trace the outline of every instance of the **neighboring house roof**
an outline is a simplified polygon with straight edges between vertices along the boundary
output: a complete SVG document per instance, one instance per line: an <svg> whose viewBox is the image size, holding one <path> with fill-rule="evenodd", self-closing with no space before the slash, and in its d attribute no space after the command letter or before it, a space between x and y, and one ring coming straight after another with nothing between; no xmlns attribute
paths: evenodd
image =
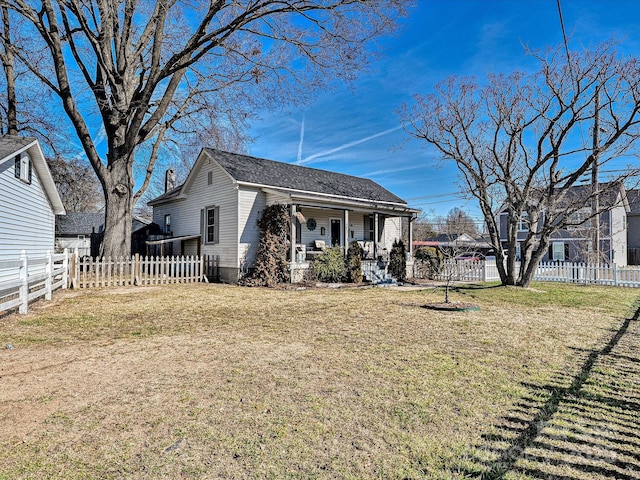
<svg viewBox="0 0 640 480"><path fill-rule="evenodd" d="M76 212L70 212L63 216L56 216L56 233L60 235L89 235L92 233L101 233L104 229L104 213Z"/></svg>
<svg viewBox="0 0 640 480"><path fill-rule="evenodd" d="M601 209L607 209L619 206L624 207L628 212L629 208L627 200L628 196L622 182L617 181L611 182L603 182L599 183L599 190L600 192L598 200ZM565 197L558 205L558 211L569 208L573 211L578 208L585 207L590 207L590 203L583 203L589 201L592 196L593 189L591 184L585 184L583 185L575 185L570 187ZM498 211L498 215L507 214L510 205L504 203Z"/></svg>
<svg viewBox="0 0 640 480"><path fill-rule="evenodd" d="M621 199L623 205L628 211L628 205L625 199L625 191L623 183L615 180L614 182L602 182L598 184L601 193L598 196L598 201L601 208L609 208L621 205ZM566 201L562 203L575 204L589 200L593 195L593 188L591 184L575 185L569 190Z"/></svg>
<svg viewBox="0 0 640 480"><path fill-rule="evenodd" d="M427 241L434 242L452 242L465 243L476 242L476 240L471 236L465 233L457 234L450 234L442 233L444 234L439 234L435 236L428 238Z"/></svg>
<svg viewBox="0 0 640 480"><path fill-rule="evenodd" d="M466 233L460 234L440 234L431 237L423 241L414 241L413 246L429 246L452 247L472 247L480 249L485 248L491 248L491 244L484 239L481 238L477 239Z"/></svg>
<svg viewBox="0 0 640 480"><path fill-rule="evenodd" d="M236 182L245 184L291 191L317 194L401 205L406 207L406 202L375 182L369 179L328 171L223 151L209 148L204 148L203 153L217 162L229 175ZM184 184L150 201L150 205L164 202L179 197L192 180L192 173L197 168L193 168Z"/></svg>
<svg viewBox="0 0 640 480"><path fill-rule="evenodd" d="M25 151L29 154L33 166L37 174L43 189L48 198L54 214L61 215L65 215L65 209L54 182L50 171L39 143L36 138L10 135L5 135L0 138L0 165L8 161L12 161L17 155Z"/></svg>
<svg viewBox="0 0 640 480"><path fill-rule="evenodd" d="M56 235L89 235L92 233L100 233L104 232L105 215L103 212L99 213L87 212L72 212L62 216L56 216ZM134 216L132 222L132 234L150 226L155 230L159 230L158 226L153 224L151 220L136 216Z"/></svg>
<svg viewBox="0 0 640 480"><path fill-rule="evenodd" d="M640 215L640 192L639 188L634 190L627 190L627 200L629 204L630 209L629 214L632 215Z"/></svg>

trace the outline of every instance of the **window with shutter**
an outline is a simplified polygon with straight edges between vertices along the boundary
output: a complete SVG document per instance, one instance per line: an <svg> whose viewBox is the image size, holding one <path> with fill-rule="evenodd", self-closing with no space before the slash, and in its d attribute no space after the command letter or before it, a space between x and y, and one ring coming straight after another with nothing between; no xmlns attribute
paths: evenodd
<svg viewBox="0 0 640 480"><path fill-rule="evenodd" d="M215 206L205 207L204 216L204 232L205 243L209 244L218 243L219 241L219 207Z"/></svg>
<svg viewBox="0 0 640 480"><path fill-rule="evenodd" d="M29 155L25 151L23 153L15 156L14 163L14 176L24 182L30 184L32 180L32 167Z"/></svg>

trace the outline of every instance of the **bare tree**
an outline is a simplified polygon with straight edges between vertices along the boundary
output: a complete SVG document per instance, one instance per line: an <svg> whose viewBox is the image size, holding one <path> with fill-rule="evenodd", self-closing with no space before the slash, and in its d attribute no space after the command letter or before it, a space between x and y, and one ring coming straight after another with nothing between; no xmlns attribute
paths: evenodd
<svg viewBox="0 0 640 480"><path fill-rule="evenodd" d="M444 219L440 231L449 235L457 234L458 235L465 233L475 238L479 233L476 223L470 215L459 207L452 208Z"/></svg>
<svg viewBox="0 0 640 480"><path fill-rule="evenodd" d="M8 8L5 3L0 3L0 61L2 65L2 70L0 74L0 134L35 136L47 150L57 156L77 153L77 147L68 141L67 136L59 134L65 126L49 111L52 101L50 93L29 71L19 60L14 53L16 46L28 51L32 48L33 42L22 34L23 23L20 17ZM64 138L65 142L60 142L60 138Z"/></svg>
<svg viewBox="0 0 640 480"><path fill-rule="evenodd" d="M401 115L410 134L425 141L439 152L443 159L455 161L467 192L478 200L496 256L498 270L503 284L529 286L539 262L547 252L552 234L572 223L571 217L593 199L621 186L615 182L595 183L586 196L572 194L584 174L621 156L636 155L640 128L640 62L635 58L620 58L611 42L593 49L567 54L560 48L539 53L531 52L540 61L541 69L533 74L490 75L483 86L468 78L450 78L438 86L435 94L415 97L415 104L402 110ZM501 217L506 223L507 239L504 252L500 236ZM617 176L621 182L638 171L637 167ZM611 207L601 205L590 212L592 217ZM518 243L521 248L521 262L515 262ZM527 225L525 238L521 236L523 223Z"/></svg>
<svg viewBox="0 0 640 480"><path fill-rule="evenodd" d="M418 217L413 224L413 236L414 240L419 241L424 241L430 238L435 235L437 230L434 224L429 218L427 214L423 213L418 216Z"/></svg>
<svg viewBox="0 0 640 480"><path fill-rule="evenodd" d="M96 212L103 208L104 202L101 188L97 178L91 166L79 159L65 160L59 157L47 160L52 176L67 212Z"/></svg>
<svg viewBox="0 0 640 480"><path fill-rule="evenodd" d="M8 9L5 5L0 8L0 15L2 22L2 33L0 37L0 42L2 46L0 53L0 60L2 63L6 89L5 88L6 98L6 106L3 110L3 114L4 133L11 135L17 135L18 131L17 110L17 101L15 83L15 59L11 47L12 43L11 28L11 23Z"/></svg>
<svg viewBox="0 0 640 480"><path fill-rule="evenodd" d="M24 32L40 42L28 51L13 43L11 50L57 97L102 185L106 203L105 235L102 254L110 257L129 254L132 212L134 203L147 189L159 154L169 141L185 134L246 131L247 123L258 109L305 101L312 92L332 78L350 79L365 66L372 41L377 35L391 31L409 0L333 0L329 1L285 0L246 1L114 0L0 0L0 4L19 14L30 27ZM99 152L89 127L100 121L106 137L106 154ZM136 172L143 173L136 190Z"/></svg>

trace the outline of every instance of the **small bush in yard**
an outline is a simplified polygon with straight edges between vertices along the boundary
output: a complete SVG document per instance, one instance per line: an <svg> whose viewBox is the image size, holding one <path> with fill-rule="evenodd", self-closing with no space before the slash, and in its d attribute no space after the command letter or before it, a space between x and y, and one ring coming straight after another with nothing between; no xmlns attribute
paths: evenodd
<svg viewBox="0 0 640 480"><path fill-rule="evenodd" d="M421 263L423 274L426 278L433 279L441 271L444 260L443 256L439 249L432 247L420 247L415 253L415 259Z"/></svg>
<svg viewBox="0 0 640 480"><path fill-rule="evenodd" d="M362 260L363 250L358 241L353 241L349 244L349 248L347 254L346 266L347 270L347 281L354 283L358 283L362 282Z"/></svg>
<svg viewBox="0 0 640 480"><path fill-rule="evenodd" d="M404 244L402 240L396 240L393 244L390 254L390 260L388 268L389 273L395 278L399 280L404 280L406 277L406 265L405 248Z"/></svg>
<svg viewBox="0 0 640 480"><path fill-rule="evenodd" d="M312 263L310 268L312 271L314 276L318 281L325 282L341 282L346 276L346 267L343 248L336 246L326 249L322 254L317 256Z"/></svg>

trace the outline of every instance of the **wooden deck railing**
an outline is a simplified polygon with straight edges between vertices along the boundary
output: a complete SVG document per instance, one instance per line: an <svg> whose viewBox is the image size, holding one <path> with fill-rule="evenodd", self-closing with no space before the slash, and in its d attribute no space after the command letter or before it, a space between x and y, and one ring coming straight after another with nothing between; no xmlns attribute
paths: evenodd
<svg viewBox="0 0 640 480"><path fill-rule="evenodd" d="M53 292L60 288L66 288L68 283L68 256L67 251L61 254L54 254L48 253L42 257L28 256L24 250L20 257L15 259L0 260L0 312L18 308L19 313L28 313L28 304L43 296L47 300L51 300Z"/></svg>

